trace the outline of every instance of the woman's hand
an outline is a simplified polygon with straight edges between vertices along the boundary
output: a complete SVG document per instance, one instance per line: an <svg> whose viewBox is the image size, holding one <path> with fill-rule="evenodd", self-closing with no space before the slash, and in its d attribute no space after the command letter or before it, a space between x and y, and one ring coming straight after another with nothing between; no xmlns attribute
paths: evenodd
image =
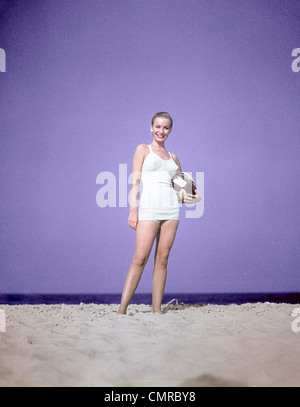
<svg viewBox="0 0 300 407"><path fill-rule="evenodd" d="M197 194L197 190L195 190L196 194L195 195L189 194L187 195L189 196L184 198L184 202L182 203L189 204L193 204L198 202L202 199L200 195Z"/></svg>
<svg viewBox="0 0 300 407"><path fill-rule="evenodd" d="M136 209L131 209L130 212L128 220L128 225L135 230L136 230L138 221L138 213Z"/></svg>

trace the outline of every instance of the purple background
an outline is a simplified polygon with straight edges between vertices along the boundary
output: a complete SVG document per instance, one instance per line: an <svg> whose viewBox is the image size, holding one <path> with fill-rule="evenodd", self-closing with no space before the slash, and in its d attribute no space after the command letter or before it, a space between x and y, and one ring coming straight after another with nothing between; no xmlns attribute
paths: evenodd
<svg viewBox="0 0 300 407"><path fill-rule="evenodd" d="M1 157L1 195L0 210L1 236L0 293L120 293L134 250L135 232L127 226L128 208L99 208L96 203L96 176L103 171L118 173L119 163L127 163L129 173L136 144L151 142L150 120L155 111L166 110L174 117L174 128L165 146L178 155L184 170L205 172L205 213L200 219L186 219L182 211L180 226L169 262L166 292L300 291L300 239L299 225L300 75L291 71L292 50L300 46L300 6L298 0L85 0L5 1L0 2L0 47L6 51L7 73L0 73ZM150 292L153 262L151 255L137 292Z"/></svg>

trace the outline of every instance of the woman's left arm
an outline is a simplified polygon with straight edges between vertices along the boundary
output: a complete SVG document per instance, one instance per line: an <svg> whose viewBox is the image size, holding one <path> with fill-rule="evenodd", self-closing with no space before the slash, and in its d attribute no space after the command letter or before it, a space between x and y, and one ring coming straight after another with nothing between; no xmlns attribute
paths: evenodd
<svg viewBox="0 0 300 407"><path fill-rule="evenodd" d="M193 204L202 200L201 196L198 195L197 190L195 195L189 194L188 193L188 197L184 199L184 203L189 203ZM173 159L176 163L178 167L177 172L182 172L181 165L177 156L173 153L171 153Z"/></svg>
<svg viewBox="0 0 300 407"><path fill-rule="evenodd" d="M177 172L181 172L182 171L181 166L181 165L177 156L175 155L177 154L171 153L173 159L177 165L178 167Z"/></svg>

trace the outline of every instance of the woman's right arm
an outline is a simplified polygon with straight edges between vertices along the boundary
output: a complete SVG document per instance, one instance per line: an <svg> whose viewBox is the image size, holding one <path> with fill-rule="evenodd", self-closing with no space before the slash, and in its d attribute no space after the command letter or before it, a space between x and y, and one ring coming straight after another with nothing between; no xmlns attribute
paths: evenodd
<svg viewBox="0 0 300 407"><path fill-rule="evenodd" d="M142 168L144 160L147 151L147 147L144 143L137 146L134 154L133 161L132 184L129 196L130 214L129 213L128 223L130 227L136 230L137 225L138 221L137 200L141 176Z"/></svg>

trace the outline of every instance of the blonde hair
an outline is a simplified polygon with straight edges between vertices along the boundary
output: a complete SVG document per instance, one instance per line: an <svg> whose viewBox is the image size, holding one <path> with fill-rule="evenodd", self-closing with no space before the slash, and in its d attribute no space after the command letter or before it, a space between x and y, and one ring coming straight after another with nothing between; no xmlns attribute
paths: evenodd
<svg viewBox="0 0 300 407"><path fill-rule="evenodd" d="M170 128L172 128L173 124L173 120L169 113L165 112L157 112L152 118L151 124L153 127L154 122L156 118L161 117L168 119L169 119L170 123Z"/></svg>

